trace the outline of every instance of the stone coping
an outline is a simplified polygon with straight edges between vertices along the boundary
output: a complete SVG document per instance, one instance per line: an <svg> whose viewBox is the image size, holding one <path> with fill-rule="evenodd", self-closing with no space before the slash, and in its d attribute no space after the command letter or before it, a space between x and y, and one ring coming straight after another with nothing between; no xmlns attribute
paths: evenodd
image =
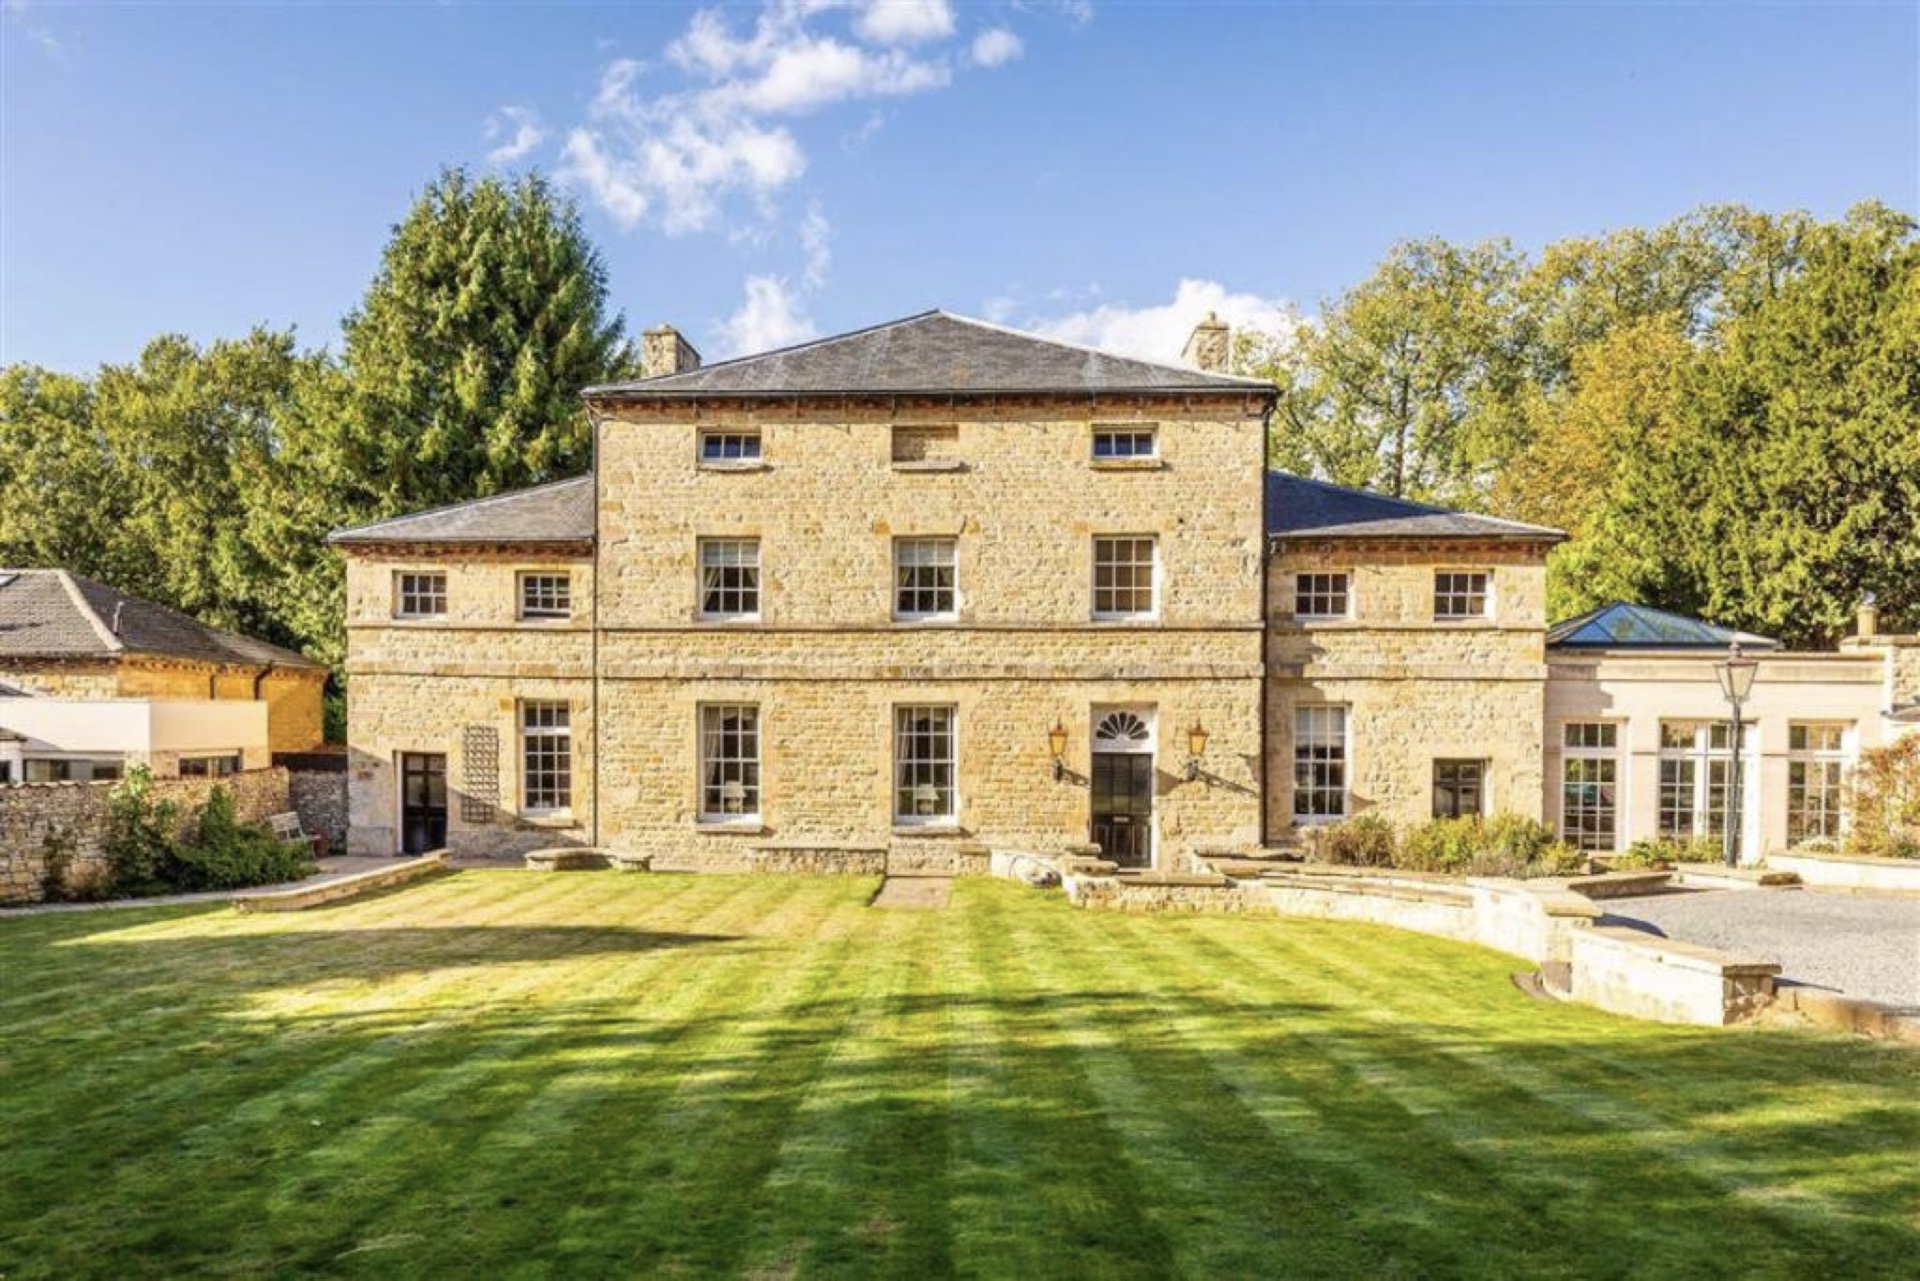
<svg viewBox="0 0 1920 1281"><path fill-rule="evenodd" d="M1410 902L1423 902L1465 907L1473 905L1471 888L1457 884L1398 884L1385 880L1363 881L1297 875L1291 871L1269 871L1260 878L1262 884L1271 887L1301 889L1330 894L1377 897Z"/></svg>
<svg viewBox="0 0 1920 1281"><path fill-rule="evenodd" d="M298 885L287 889L235 897L230 901L234 909L242 913L280 912L303 910L378 890L387 889L450 870L447 865L448 852L440 850L416 858L310 885Z"/></svg>
<svg viewBox="0 0 1920 1281"><path fill-rule="evenodd" d="M1777 858L1854 865L1910 872L1920 879L1920 859L1845 854L1840 852L1797 849L1786 849L1767 855L1768 861Z"/></svg>
<svg viewBox="0 0 1920 1281"><path fill-rule="evenodd" d="M1792 871L1744 866L1729 867L1721 863L1680 863L1673 870L1674 883L1685 888L1746 889L1775 889L1798 887L1802 879Z"/></svg>
<svg viewBox="0 0 1920 1281"><path fill-rule="evenodd" d="M1774 1013L1787 1019L1797 1017L1812 1025L1829 1029L1852 1032L1869 1037L1920 1044L1920 1008L1896 1006L1843 995L1784 980L1776 985Z"/></svg>
<svg viewBox="0 0 1920 1281"><path fill-rule="evenodd" d="M1657 936L1629 928L1614 926L1596 926L1585 933L1587 938L1647 952L1657 956L1661 963L1672 968L1725 977L1770 977L1778 975L1783 967L1778 962L1755 960L1717 949Z"/></svg>
<svg viewBox="0 0 1920 1281"><path fill-rule="evenodd" d="M1663 870L1610 872L1569 878L1564 882L1567 889L1592 899L1607 899L1636 896L1657 892L1668 887L1674 874Z"/></svg>

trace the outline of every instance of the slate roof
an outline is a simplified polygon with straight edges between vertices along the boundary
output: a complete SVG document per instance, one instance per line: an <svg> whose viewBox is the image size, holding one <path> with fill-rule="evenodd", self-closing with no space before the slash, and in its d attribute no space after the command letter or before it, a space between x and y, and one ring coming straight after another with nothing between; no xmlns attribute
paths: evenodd
<svg viewBox="0 0 1920 1281"><path fill-rule="evenodd" d="M570 543L591 541L595 535L594 484L589 475L332 532L327 541L336 544L367 544L387 542L463 543Z"/></svg>
<svg viewBox="0 0 1920 1281"><path fill-rule="evenodd" d="M1272 383L1115 355L936 310L857 331L669 375L586 388L586 398L944 393L985 394L1235 392L1273 395Z"/></svg>
<svg viewBox="0 0 1920 1281"><path fill-rule="evenodd" d="M1724 628L1705 621L1641 605L1616 601L1550 626L1545 637L1548 647L1559 649L1726 649L1736 637L1744 649L1769 650L1782 648L1779 641L1758 634Z"/></svg>
<svg viewBox="0 0 1920 1281"><path fill-rule="evenodd" d="M58 569L0 570L0 663L10 658L109 658L135 654L206 662L312 668L320 666L296 652L213 627L159 605Z"/></svg>
<svg viewBox="0 0 1920 1281"><path fill-rule="evenodd" d="M1554 529L1418 503L1365 490L1344 487L1280 471L1267 472L1267 533L1274 538L1328 537L1351 538L1460 538L1563 541L1565 533Z"/></svg>

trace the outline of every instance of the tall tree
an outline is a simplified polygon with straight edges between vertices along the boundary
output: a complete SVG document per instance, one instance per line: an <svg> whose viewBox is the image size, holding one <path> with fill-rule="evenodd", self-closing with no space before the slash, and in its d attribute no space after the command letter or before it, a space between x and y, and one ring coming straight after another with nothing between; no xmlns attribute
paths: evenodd
<svg viewBox="0 0 1920 1281"><path fill-rule="evenodd" d="M471 498L579 472L589 464L589 435L578 393L583 386L623 373L631 364L620 315L608 313L605 268L582 229L576 209L537 174L507 182L448 168L427 187L387 244L380 270L360 307L345 319L344 363L350 388L350 409L338 426L344 476L354 481L350 505L374 516Z"/></svg>
<svg viewBox="0 0 1920 1281"><path fill-rule="evenodd" d="M0 369L0 566L23 567L62 566L93 577L114 578L121 569L119 531L126 509L108 471L104 448L94 425L94 391L90 381L19 363Z"/></svg>
<svg viewBox="0 0 1920 1281"><path fill-rule="evenodd" d="M1371 277L1328 306L1318 322L1302 325L1271 371L1282 392L1276 419L1275 456L1284 465L1397 495L1450 499L1470 493L1484 481L1505 429L1500 408L1513 392L1519 370L1513 337L1522 259L1504 242L1461 248L1436 239L1398 244Z"/></svg>

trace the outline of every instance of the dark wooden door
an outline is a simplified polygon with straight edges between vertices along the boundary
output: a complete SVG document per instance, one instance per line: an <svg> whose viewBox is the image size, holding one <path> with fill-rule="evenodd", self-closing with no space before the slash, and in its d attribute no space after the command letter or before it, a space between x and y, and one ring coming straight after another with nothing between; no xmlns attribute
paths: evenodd
<svg viewBox="0 0 1920 1281"><path fill-rule="evenodd" d="M401 756L402 853L419 854L445 847L447 829L446 756L442 754L406 753Z"/></svg>
<svg viewBox="0 0 1920 1281"><path fill-rule="evenodd" d="M1151 828L1153 792L1153 757L1147 753L1117 753L1097 752L1092 755L1091 812L1092 840L1101 848L1102 857L1122 867L1149 867L1151 863Z"/></svg>

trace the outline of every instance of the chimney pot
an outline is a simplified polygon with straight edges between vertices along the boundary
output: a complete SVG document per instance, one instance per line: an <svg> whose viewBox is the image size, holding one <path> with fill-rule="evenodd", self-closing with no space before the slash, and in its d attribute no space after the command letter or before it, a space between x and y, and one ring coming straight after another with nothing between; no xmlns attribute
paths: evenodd
<svg viewBox="0 0 1920 1281"><path fill-rule="evenodd" d="M1210 311L1204 320L1195 327L1184 348L1181 359L1185 363L1204 372L1217 373L1228 373L1230 361L1230 331L1228 326L1220 320L1215 312Z"/></svg>
<svg viewBox="0 0 1920 1281"><path fill-rule="evenodd" d="M701 356L672 325L662 324L643 333L641 374L643 378L654 378L698 369L701 365Z"/></svg>

